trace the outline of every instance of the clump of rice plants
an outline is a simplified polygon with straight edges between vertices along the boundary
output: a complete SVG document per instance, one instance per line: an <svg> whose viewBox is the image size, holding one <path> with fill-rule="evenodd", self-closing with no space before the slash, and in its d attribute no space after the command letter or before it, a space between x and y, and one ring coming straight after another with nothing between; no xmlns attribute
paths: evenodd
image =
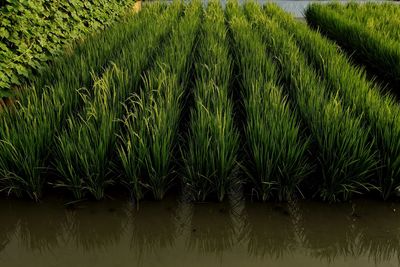
<svg viewBox="0 0 400 267"><path fill-rule="evenodd" d="M374 30L365 26L361 23L356 21L325 6L313 4L308 7L305 14L307 21L312 27L317 28L323 33L336 41L353 55L358 60L365 63L372 70L391 84L394 89L400 88L400 41L388 37L378 29Z"/></svg>
<svg viewBox="0 0 400 267"><path fill-rule="evenodd" d="M261 34L266 45L268 53L275 58L280 70L282 79L288 86L289 94L302 118L310 131L316 148L315 154L319 167L320 177L316 177L316 193L324 200L330 201L347 200L355 193L359 193L369 188L369 179L377 164L374 150L368 136L370 129L362 125L360 117L353 116L350 110L344 108L340 100L336 97L329 97L327 84L319 78L312 68L306 64L306 60L302 55L289 34L282 30L276 22L268 19L261 11L259 6L253 3L246 3L245 8L247 16L254 22L255 29Z"/></svg>
<svg viewBox="0 0 400 267"><path fill-rule="evenodd" d="M76 47L75 53L61 57L51 64L48 69L37 79L23 88L19 94L15 105L3 110L0 115L0 151L1 155L0 164L0 190L5 191L9 194L26 195L35 200L40 198L45 180L45 173L49 171L48 161L54 142L54 136L57 130L62 128L68 115L76 111L82 101L80 94L80 89L90 87L92 82L92 73L99 73L109 60L118 54L120 45L136 34L139 29L143 27L145 21L141 15L130 18L126 23L115 25L103 33L87 39L84 43Z"/></svg>
<svg viewBox="0 0 400 267"><path fill-rule="evenodd" d="M266 5L265 9L268 15L279 21L280 25L285 28L290 32L294 34L295 39L310 63L314 66L330 85L332 95L340 94L342 100L345 105L352 108L357 115L363 115L364 123L372 128L371 134L376 142L376 146L379 151L379 180L376 185L381 189L382 197L386 199L397 191L400 185L400 108L397 102L391 96L380 94L381 88L368 80L364 70L353 66L345 55L337 51L336 45L320 35L319 33L311 30L306 26L297 22L288 14L275 5Z"/></svg>
<svg viewBox="0 0 400 267"><path fill-rule="evenodd" d="M113 67L106 71L101 78L96 81L92 93L84 94L85 111L83 116L71 116L68 120L68 127L59 135L56 150L57 157L53 160L57 170L63 178L55 185L67 188L72 192L75 198L80 199L88 193L97 199L103 198L106 186L114 181L110 177L113 147L114 149L117 139L115 133L118 128L118 119L122 118L124 110L121 103L131 94L135 92L141 78L140 73L148 64L149 59L158 47L157 45L177 21L181 6L171 5L170 11L166 11L158 20L148 20L141 33L131 40L122 48L121 56L116 59ZM148 30L153 34L145 34Z"/></svg>
<svg viewBox="0 0 400 267"><path fill-rule="evenodd" d="M387 38L391 38L395 40L400 41L400 30L399 26L400 22L400 10L399 6L391 3L380 3L368 2L364 4L358 4L355 2L350 2L350 3L343 5L335 3L326 5L331 9L338 13L342 14L351 19L363 24L363 26L372 31L378 31L382 34Z"/></svg>
<svg viewBox="0 0 400 267"><path fill-rule="evenodd" d="M243 100L246 116L245 131L248 160L244 165L252 187L259 199L265 201L269 199L288 200L293 198L300 190L299 186L303 179L309 174L311 169L307 159L307 151L310 140L302 138L297 117L290 109L285 96L278 84L278 74L275 65L265 52L265 48L258 33L252 31L251 25L245 18L239 7L237 2L229 2L226 8L238 63L241 75Z"/></svg>
<svg viewBox="0 0 400 267"><path fill-rule="evenodd" d="M211 1L206 9L203 20L198 48L198 56L195 66L195 73L196 81L194 91L194 107L191 111L188 141L186 147L182 148L183 166L183 183L194 201L203 201L212 194L222 201L235 180L236 159L239 146L239 136L233 121L233 104L229 97L229 85L232 69L232 60L229 55L229 50L223 10L218 1Z"/></svg>
<svg viewBox="0 0 400 267"><path fill-rule="evenodd" d="M184 16L177 27L173 29L170 39L163 52L155 61L155 66L147 72L142 90L139 94L133 95L127 104L128 112L124 121L125 132L122 133L119 154L125 174L125 179L134 197L139 200L144 194L144 189L148 189L155 199L162 199L171 185L173 177L172 163L182 107L182 97L185 93L191 60L191 55L199 27L202 8L200 1L192 1L186 8Z"/></svg>

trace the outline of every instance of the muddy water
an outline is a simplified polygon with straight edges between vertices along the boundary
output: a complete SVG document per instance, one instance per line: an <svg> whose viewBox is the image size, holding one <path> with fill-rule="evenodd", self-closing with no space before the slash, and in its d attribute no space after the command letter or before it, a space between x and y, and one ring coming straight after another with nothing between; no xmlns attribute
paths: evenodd
<svg viewBox="0 0 400 267"><path fill-rule="evenodd" d="M51 198L38 205L29 202L0 200L0 266L38 266L42 267L59 266L94 266L98 267L107 266L227 266L303 266L307 267L318 266L399 266L400 238L400 204L378 202L367 200L359 200L352 203L330 205L313 202L302 202L286 204L261 204L232 200L222 204L208 203L192 205L173 198L160 202L142 202L139 209L124 200L112 200L96 203L82 203L71 208L66 208L60 199Z"/></svg>

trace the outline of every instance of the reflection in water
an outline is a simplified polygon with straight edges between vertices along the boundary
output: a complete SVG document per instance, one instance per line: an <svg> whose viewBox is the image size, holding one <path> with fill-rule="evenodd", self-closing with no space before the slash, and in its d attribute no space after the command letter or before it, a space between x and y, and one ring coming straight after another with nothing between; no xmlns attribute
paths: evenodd
<svg viewBox="0 0 400 267"><path fill-rule="evenodd" d="M396 210L400 207L397 205L381 203L367 203L361 202L359 205L355 204L354 208L357 213L357 218L354 219L354 228L356 232L358 245L357 250L358 255L365 254L369 256L370 260L376 263L388 262L394 258L398 261L400 261L400 210Z"/></svg>
<svg viewBox="0 0 400 267"><path fill-rule="evenodd" d="M328 210L325 204L319 203L304 202L300 204L300 227L302 230L301 235L305 246L309 251L313 257L318 257L329 262L333 262L338 257L360 257L364 255L368 256L369 260L376 264L380 264L391 261L394 258L396 262L399 262L400 239L400 214L397 210L400 206L397 204L360 200L353 203L330 205Z"/></svg>
<svg viewBox="0 0 400 267"><path fill-rule="evenodd" d="M400 246L400 203L389 203L361 200L352 203L331 205L308 201L303 201L286 204L268 203L264 204L230 200L225 203L207 203L191 204L172 198L160 202L146 201L141 202L139 209L125 201L118 200L99 202L86 202L67 209L60 200L50 199L40 204L35 204L22 201L10 201L0 200L0 266L39 266L43 267L58 266L88 266L93 263L97 266L189 266L286 266L319 266L323 265L338 266L398 266Z"/></svg>
<svg viewBox="0 0 400 267"><path fill-rule="evenodd" d="M263 258L281 258L289 254L297 247L297 242L293 224L291 220L289 210L287 204L274 204L252 203L246 206L244 217L246 223L242 230L242 233L246 238L248 242L248 253L252 256Z"/></svg>
<svg viewBox="0 0 400 267"><path fill-rule="evenodd" d="M350 257L355 256L355 240L354 227L352 217L352 209L351 204L332 204L327 207L327 204L312 202L299 203L299 209L298 218L295 220L300 224L297 228L302 230L299 234L304 246L313 257L317 257L328 262L332 262L339 256Z"/></svg>
<svg viewBox="0 0 400 267"><path fill-rule="evenodd" d="M20 224L19 225L19 237L21 242L27 249L35 251L36 250L44 253L53 249L59 246L60 239L66 226L65 224L66 220L66 215L63 210L63 205L57 199L51 199L55 203L47 202L40 204L29 202L19 202L12 205L16 213L19 217Z"/></svg>
<svg viewBox="0 0 400 267"><path fill-rule="evenodd" d="M235 229L234 221L232 217L233 214L229 203L226 202L222 203L209 203L193 204L191 222L188 244L188 250L195 250L202 254L207 253L212 253L218 256L222 256L223 251L232 249L234 243Z"/></svg>
<svg viewBox="0 0 400 267"><path fill-rule="evenodd" d="M179 219L177 207L181 207L176 199L166 199L159 202L145 201L141 202L139 209L132 206L130 210L131 218L131 241L130 246L139 260L141 260L144 254L156 253L162 249L168 248L173 246L177 233L177 223Z"/></svg>
<svg viewBox="0 0 400 267"><path fill-rule="evenodd" d="M11 203L7 201L0 201L0 254L2 251L7 245L12 237L15 233L18 223L19 217L18 219L18 214L14 213L13 210Z"/></svg>
<svg viewBox="0 0 400 267"><path fill-rule="evenodd" d="M128 222L128 216L125 209L126 203L123 202L117 201L84 203L68 210L68 227L66 236L73 240L77 247L86 250L106 249L119 243L122 235L126 229Z"/></svg>

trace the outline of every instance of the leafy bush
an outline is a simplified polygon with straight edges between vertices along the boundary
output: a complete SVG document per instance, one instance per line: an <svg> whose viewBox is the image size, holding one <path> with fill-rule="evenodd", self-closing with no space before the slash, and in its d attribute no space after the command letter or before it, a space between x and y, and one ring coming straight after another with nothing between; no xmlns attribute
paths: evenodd
<svg viewBox="0 0 400 267"><path fill-rule="evenodd" d="M23 90L18 91L15 104L3 110L0 114L0 165L0 178L1 190L16 194L24 193L35 199L40 197L47 173L49 170L47 161L52 153L57 132L62 129L68 116L78 113L82 106L82 88L91 88L93 84L92 75L101 73L110 61L121 55L121 46L136 35L146 22L146 12L141 12L136 16L130 16L122 23L117 23L100 34L91 36L82 43L74 47L73 53L67 54L52 61L43 73L35 78L29 85L24 85Z"/></svg>
<svg viewBox="0 0 400 267"><path fill-rule="evenodd" d="M47 0L7 0L5 5L0 8L1 19L0 26L0 97L12 95L11 87L15 85L19 85L26 79L32 76L32 74L41 69L45 62L61 52L63 46L83 36L88 33L107 26L123 11L129 1L127 0L115 0L111 1L105 0L71 0L67 1Z"/></svg>

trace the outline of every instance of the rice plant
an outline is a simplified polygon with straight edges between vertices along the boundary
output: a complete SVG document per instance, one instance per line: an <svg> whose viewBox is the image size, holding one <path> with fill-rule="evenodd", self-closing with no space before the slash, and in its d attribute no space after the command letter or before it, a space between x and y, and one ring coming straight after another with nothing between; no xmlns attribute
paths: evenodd
<svg viewBox="0 0 400 267"><path fill-rule="evenodd" d="M379 151L379 180L374 182L381 189L382 197L386 199L398 191L400 184L400 107L392 96L380 94L381 88L367 79L365 71L352 65L347 57L342 53L338 52L336 45L323 37L317 32L310 30L307 26L297 22L288 14L275 5L267 5L265 8L266 13L278 21L282 27L286 28L289 32L293 33L295 39L310 63L317 69L320 74L330 84L331 94L335 95L339 94L343 102L346 106L351 107L354 112L362 117L365 125L370 125L372 129L371 134L376 142L376 147Z"/></svg>
<svg viewBox="0 0 400 267"><path fill-rule="evenodd" d="M57 155L54 160L54 164L62 179L56 183L56 186L65 187L71 191L76 199L82 199L87 192L96 199L103 199L106 186L113 182L110 175L113 152L117 139L115 133L118 128L118 119L122 118L124 110L122 102L137 90L142 71L148 64L149 59L158 47L157 45L170 30L177 19L180 12L180 5L171 5L170 10L165 12L158 20L148 20L141 33L125 44L121 51L121 56L116 59L113 67L106 71L101 78L96 80L92 93L83 94L85 106L84 114L80 116L71 116L68 120L68 127L59 134L57 145L55 149ZM153 34L146 34L148 30Z"/></svg>
<svg viewBox="0 0 400 267"><path fill-rule="evenodd" d="M265 52L265 48L258 33L252 31L251 26L240 9L237 2L230 1L226 8L235 49L240 76L242 83L242 93L246 118L245 127L247 161L244 165L247 175L250 179L249 183L258 197L264 201L268 199L291 200L300 190L300 183L310 173L311 167L307 159L307 151L309 144L309 139L302 138L297 117L290 108L279 84L278 74L275 65Z"/></svg>
<svg viewBox="0 0 400 267"><path fill-rule="evenodd" d="M315 192L324 200L330 201L347 200L355 193L360 193L369 188L369 178L377 164L374 150L368 136L370 129L362 125L361 118L352 115L351 110L344 108L340 100L336 97L329 97L327 85L323 80L319 79L314 70L306 64L306 61L295 44L290 34L281 29L277 23L267 18L261 11L259 6L253 3L245 3L246 14L254 24L255 29L260 33L267 46L268 53L275 58L280 70L282 79L287 85L290 97L293 101L304 122L307 126L312 136L315 147L315 155L319 165L320 177L316 177L315 184Z"/></svg>
<svg viewBox="0 0 400 267"><path fill-rule="evenodd" d="M185 92L191 63L191 55L195 42L200 23L201 5L200 1L193 1L186 6L184 16L178 26L174 28L162 54L156 59L154 67L146 73L142 90L139 94L133 95L127 104L128 110L124 123L125 133L123 131L119 150L119 154L125 174L125 178L134 197L139 200L143 195L146 189L150 191L155 199L162 199L171 185L173 178L172 164L182 107L182 97Z"/></svg>
<svg viewBox="0 0 400 267"><path fill-rule="evenodd" d="M378 3L368 2L364 4L359 4L351 2L345 5L336 4L329 4L328 7L333 10L339 13L344 15L349 18L363 24L363 26L372 31L378 31L382 34L387 38L390 38L395 40L400 41L400 10L399 6L391 3Z"/></svg>
<svg viewBox="0 0 400 267"><path fill-rule="evenodd" d="M349 19L346 15L338 13L328 7L313 4L308 7L305 14L308 23L313 27L320 29L320 31L333 39L347 50L358 60L366 64L370 69L390 83L395 90L400 87L400 42L396 40L387 37L379 30L373 30L356 21Z"/></svg>
<svg viewBox="0 0 400 267"><path fill-rule="evenodd" d="M53 62L43 74L31 84L21 90L15 105L3 111L0 117L0 152L2 156L0 162L0 178L1 190L10 194L14 193L18 195L25 194L36 200L40 198L45 180L45 173L49 171L48 161L56 130L62 128L68 115L77 110L81 102L80 88L88 88L91 84L92 73L100 72L107 62L118 54L120 45L137 33L145 21L138 16L122 24L118 24L101 34L90 37L82 44L77 46L74 54L63 56Z"/></svg>
<svg viewBox="0 0 400 267"><path fill-rule="evenodd" d="M210 1L205 11L200 34L195 70L194 106L191 111L190 122L187 144L182 149L183 165L183 186L188 190L195 201L203 201L210 196L216 196L218 200L222 201L235 181L236 158L239 145L239 136L233 121L233 104L229 96L229 85L232 69L232 60L229 55L229 50L223 10L218 1Z"/></svg>

